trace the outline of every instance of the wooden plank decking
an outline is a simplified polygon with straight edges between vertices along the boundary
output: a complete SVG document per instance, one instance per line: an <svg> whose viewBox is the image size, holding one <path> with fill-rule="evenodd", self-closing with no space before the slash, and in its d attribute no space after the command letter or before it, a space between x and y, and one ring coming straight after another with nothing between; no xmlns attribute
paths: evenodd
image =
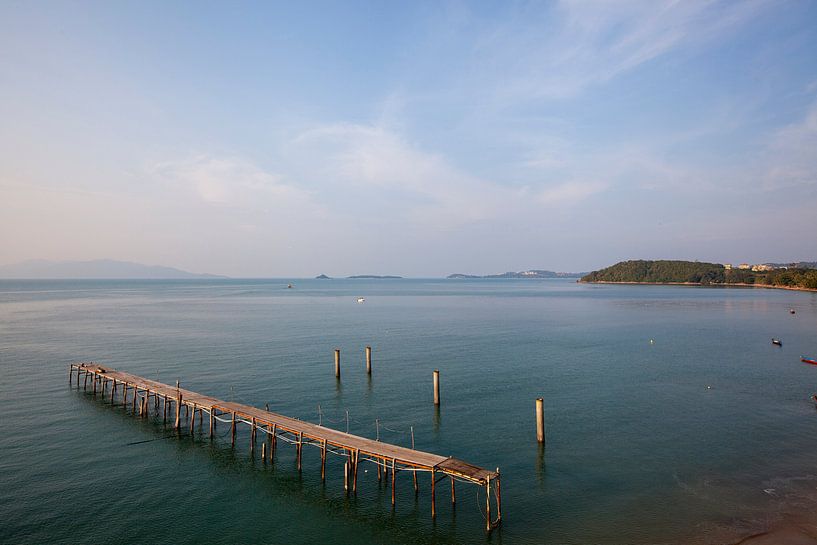
<svg viewBox="0 0 817 545"><path fill-rule="evenodd" d="M487 530L495 527L501 520L500 474L457 459L395 445L343 432L239 403L229 402L195 392L89 362L70 364L69 382L76 371L78 387L81 373L85 376L85 388L90 377L94 393L99 389L104 399L106 386L110 385L109 394L112 401L119 387L124 402L128 401L128 390L132 391L132 402L135 411L138 396L141 415L143 405L146 413L151 396L157 407L162 401L164 418L168 418L168 410L175 407L175 427L179 428L181 407L186 407L186 413L192 410L190 417L190 430L194 429L196 412L199 412L200 427L203 413L209 414L209 428L211 438L217 421L229 423L234 445L236 424L242 423L252 427L250 448L255 449L256 432L268 434L272 454L279 438L294 444L296 448L298 470L301 466L302 445L318 446L321 450L322 472L324 476L327 451L348 457L345 472L353 492L357 489L357 466L360 461L371 461L378 465L378 476L391 470L393 504L396 473L407 470L413 474L415 490L417 489L417 472L431 472L432 516L436 515L435 500L435 484L447 475L451 481L451 502L455 501L454 480L470 482L485 487L487 494ZM490 515L492 491L495 496L497 519L493 522ZM224 420L224 415L229 416L229 421Z"/></svg>

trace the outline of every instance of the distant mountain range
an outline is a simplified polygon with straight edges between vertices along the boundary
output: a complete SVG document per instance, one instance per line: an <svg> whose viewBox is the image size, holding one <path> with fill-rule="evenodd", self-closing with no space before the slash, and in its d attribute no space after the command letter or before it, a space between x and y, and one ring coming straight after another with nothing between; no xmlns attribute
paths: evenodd
<svg viewBox="0 0 817 545"><path fill-rule="evenodd" d="M111 260L69 261L30 260L15 264L0 266L0 278L13 279L183 279L206 278L227 278L223 276L207 274L197 274L170 267L158 266L150 266L137 263Z"/></svg>
<svg viewBox="0 0 817 545"><path fill-rule="evenodd" d="M520 278L580 278L587 273L576 273L556 272L544 270L528 270L517 272L507 272L499 274L487 275L482 276L457 273L447 276L448 279L501 278L515 279Z"/></svg>

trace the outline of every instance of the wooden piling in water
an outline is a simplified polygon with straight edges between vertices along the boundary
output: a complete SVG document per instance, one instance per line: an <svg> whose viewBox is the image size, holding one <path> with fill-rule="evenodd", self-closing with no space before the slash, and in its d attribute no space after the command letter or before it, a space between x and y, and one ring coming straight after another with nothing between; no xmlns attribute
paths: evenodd
<svg viewBox="0 0 817 545"><path fill-rule="evenodd" d="M325 469L326 465L327 447L327 440L323 438L321 448L321 478L324 483L325 481Z"/></svg>
<svg viewBox="0 0 817 545"><path fill-rule="evenodd" d="M455 483L453 476L451 478L450 476L451 494L451 500L452 506L456 504Z"/></svg>
<svg viewBox="0 0 817 545"><path fill-rule="evenodd" d="M303 440L303 436L301 432L299 432L297 438L296 450L297 466L297 470L301 472L302 466L302 454Z"/></svg>
<svg viewBox="0 0 817 545"><path fill-rule="evenodd" d="M360 449L356 449L354 453L353 477L352 482L352 488L354 493L356 493L356 489L358 470L360 451Z"/></svg>
<svg viewBox="0 0 817 545"><path fill-rule="evenodd" d="M182 396L181 392L177 390L176 406L175 411L175 419L174 430L180 430L181 408L182 400ZM177 383L178 385L178 380Z"/></svg>
<svg viewBox="0 0 817 545"><path fill-rule="evenodd" d="M349 480L349 464L348 459L344 464L344 490L348 492L349 486L348 482Z"/></svg>
<svg viewBox="0 0 817 545"><path fill-rule="evenodd" d="M432 518L436 518L436 506L435 495L436 479L436 475L434 470L432 467L431 474L431 508Z"/></svg>
<svg viewBox="0 0 817 545"><path fill-rule="evenodd" d="M372 350L371 346L366 346L365 349L366 362L366 366L367 374L371 376L372 370Z"/></svg>
<svg viewBox="0 0 817 545"><path fill-rule="evenodd" d="M496 495L497 511L497 515L498 521L501 521L501 485L500 470L498 466L496 469Z"/></svg>
<svg viewBox="0 0 817 545"><path fill-rule="evenodd" d="M491 515L491 509L490 494L491 490L490 481L490 477L488 477L486 485L486 529L489 533L492 528Z"/></svg>
<svg viewBox="0 0 817 545"><path fill-rule="evenodd" d="M334 352L334 361L335 375L337 379L340 379L341 374L340 373L340 349L335 349Z"/></svg>
<svg viewBox="0 0 817 545"><path fill-rule="evenodd" d="M391 475L391 503L393 507L395 506L396 472L396 462L394 458L392 458Z"/></svg>
<svg viewBox="0 0 817 545"><path fill-rule="evenodd" d="M251 420L250 447L250 453L253 454L255 446L256 438L256 431L257 427L256 423L256 419L253 417Z"/></svg>
<svg viewBox="0 0 817 545"><path fill-rule="evenodd" d="M433 379L434 401L434 405L440 406L440 387L439 374L439 370L433 370Z"/></svg>
<svg viewBox="0 0 817 545"><path fill-rule="evenodd" d="M231 446L235 447L236 425L236 414L234 410L231 414Z"/></svg>
<svg viewBox="0 0 817 545"><path fill-rule="evenodd" d="M210 408L212 409L208 412L209 416L209 438L213 440L214 434L214 409Z"/></svg>
<svg viewBox="0 0 817 545"><path fill-rule="evenodd" d="M273 459L277 445L277 425L274 424L272 427L272 432L270 452L270 460L273 461Z"/></svg>
<svg viewBox="0 0 817 545"><path fill-rule="evenodd" d="M542 397L536 399L535 408L536 422L537 440L540 444L545 442L544 414L543 399Z"/></svg>

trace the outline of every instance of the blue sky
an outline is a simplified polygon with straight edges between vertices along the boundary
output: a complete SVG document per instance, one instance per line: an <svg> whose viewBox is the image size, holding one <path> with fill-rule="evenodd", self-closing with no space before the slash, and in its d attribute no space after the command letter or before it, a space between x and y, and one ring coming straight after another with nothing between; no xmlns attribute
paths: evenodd
<svg viewBox="0 0 817 545"><path fill-rule="evenodd" d="M238 276L302 276L371 273L423 276L543 268L565 271L593 270L624 259L677 258L720 262L816 260L817 252L817 3L807 1L673 2L347 2L308 3L6 2L0 13L0 265L35 258L62 260L112 258Z"/></svg>

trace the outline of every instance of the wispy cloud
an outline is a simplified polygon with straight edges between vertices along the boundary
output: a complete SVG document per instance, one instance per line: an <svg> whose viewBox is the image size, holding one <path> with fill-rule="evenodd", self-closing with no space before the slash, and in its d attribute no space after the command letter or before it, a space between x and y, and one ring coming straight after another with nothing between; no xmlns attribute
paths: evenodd
<svg viewBox="0 0 817 545"><path fill-rule="evenodd" d="M427 225L447 228L491 218L497 214L497 205L511 196L509 191L494 183L471 174L451 164L443 155L422 150L396 133L376 126L353 124L338 124L318 127L305 131L293 140L293 148L302 160L297 166L301 176L321 179L330 189L329 194L336 197L338 192L343 192L345 200L352 196L361 200L379 202L391 213L404 220ZM313 157L321 157L319 162L314 161Z"/></svg>
<svg viewBox="0 0 817 545"><path fill-rule="evenodd" d="M550 11L538 9L524 9L515 18L482 39L477 50L477 63L493 72L504 65L500 86L493 87L498 95L507 99L534 98L562 98L572 96L593 85L603 83L667 53L681 48L698 46L726 35L760 13L769 3L764 0L737 2L685 2L674 0L657 1L652 0L621 2L585 1L561 1Z"/></svg>
<svg viewBox="0 0 817 545"><path fill-rule="evenodd" d="M765 189L770 190L799 186L817 189L817 102L814 102L806 112L802 119L779 130L772 136L766 156L766 160L769 164L767 171L764 185Z"/></svg>

